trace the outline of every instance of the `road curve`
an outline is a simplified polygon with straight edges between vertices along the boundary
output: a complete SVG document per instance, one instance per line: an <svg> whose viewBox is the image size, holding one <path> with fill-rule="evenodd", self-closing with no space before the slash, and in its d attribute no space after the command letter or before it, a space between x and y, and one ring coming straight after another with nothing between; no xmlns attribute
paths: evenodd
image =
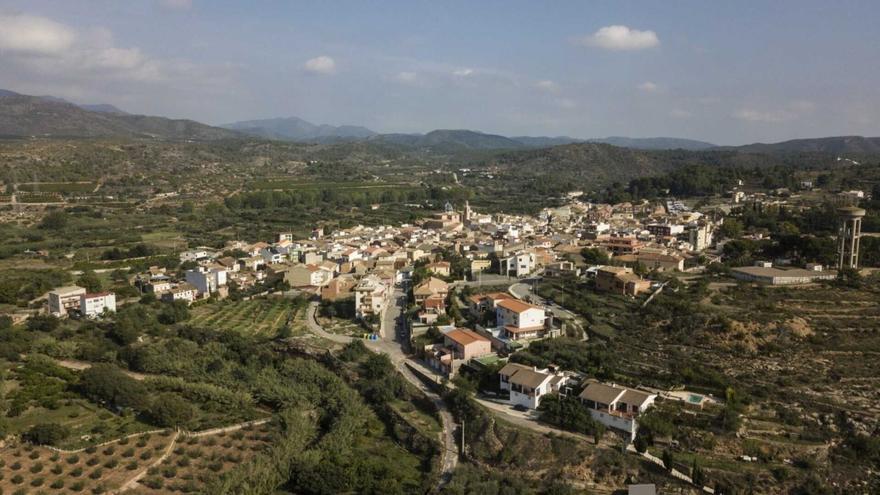
<svg viewBox="0 0 880 495"><path fill-rule="evenodd" d="M374 352L388 354L395 367L407 381L423 392L434 404L438 411L441 421L442 430L441 435L441 464L439 488L445 486L450 480L458 462L458 453L454 435L455 423L452 415L442 397L429 387L422 380L417 377L410 367L417 369L422 366L404 354L399 345L392 341L396 332L393 326L390 331L386 331L382 339L375 341L363 340L369 350ZM307 327L315 335L340 344L347 344L356 338L328 332L321 327L316 318L318 302L311 302L307 314ZM405 303L405 299L395 294L395 306ZM393 310L400 314L399 308L388 308L389 312Z"/></svg>

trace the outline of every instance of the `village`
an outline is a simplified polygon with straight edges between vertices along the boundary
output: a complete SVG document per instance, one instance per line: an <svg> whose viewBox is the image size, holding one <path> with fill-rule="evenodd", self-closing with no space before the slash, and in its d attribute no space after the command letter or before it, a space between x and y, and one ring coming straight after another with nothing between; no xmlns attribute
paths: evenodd
<svg viewBox="0 0 880 495"><path fill-rule="evenodd" d="M306 297L311 301L310 324L320 330L319 315L323 323L345 321L343 341L354 339L387 343L427 379L445 383L462 373L485 373L486 369L497 370L497 393L484 399L509 406L507 414L534 419L543 398L552 394L576 398L595 420L631 443L636 437L639 417L661 397L697 407L720 401L716 397L603 382L579 372L551 366L540 368L509 361L510 356L538 341L564 336L587 340L586 322L578 315L534 293L535 283L547 279L570 279L587 283L595 291L639 300L646 304L667 285L657 275L699 273L722 253L714 238L725 217L716 210L702 214L675 200L662 204L594 204L580 201L576 192L565 206L545 209L537 216L477 214L466 201L459 212L448 202L442 210L415 224L370 227L362 226L329 232L314 227L308 239L298 239L291 233L280 233L270 242L228 241L223 249L195 248L178 253L182 271L155 267L128 277L141 294L166 302L189 305L204 300L221 301L231 297ZM117 309L113 292L89 293L83 287L67 286L49 292L46 310L54 316L96 318ZM836 277L836 273L814 263L802 268L775 267L770 262L733 269L733 277L772 284L804 283ZM574 263L571 255L587 252L600 262ZM732 194L732 206L744 200L742 193Z"/></svg>

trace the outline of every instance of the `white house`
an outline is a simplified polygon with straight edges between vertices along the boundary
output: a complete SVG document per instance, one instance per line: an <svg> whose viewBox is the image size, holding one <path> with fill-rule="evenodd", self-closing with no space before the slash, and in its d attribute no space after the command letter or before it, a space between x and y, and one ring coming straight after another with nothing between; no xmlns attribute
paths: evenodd
<svg viewBox="0 0 880 495"><path fill-rule="evenodd" d="M308 286L321 287L326 285L333 279L334 271L325 266L309 264L310 265L297 265L290 268L285 272L284 279L293 287L304 287Z"/></svg>
<svg viewBox="0 0 880 495"><path fill-rule="evenodd" d="M631 442L634 439L638 428L637 417L653 405L657 395L611 384L605 384L597 382L592 382L579 394L579 399L590 411L592 418L611 428L624 432Z"/></svg>
<svg viewBox="0 0 880 495"><path fill-rule="evenodd" d="M187 282L196 288L200 294L210 294L216 292L221 287L227 285L227 273L225 269L219 268L210 268L201 267L191 270L187 270L185 278Z"/></svg>
<svg viewBox="0 0 880 495"><path fill-rule="evenodd" d="M188 283L182 283L166 292L161 295L162 300L172 302L181 300L191 304L195 300L198 293L197 289L192 285Z"/></svg>
<svg viewBox="0 0 880 495"><path fill-rule="evenodd" d="M48 293L48 308L50 314L59 317L67 316L69 310L74 309L79 309L81 296L87 292L86 289L78 286L67 286L58 288L53 290Z"/></svg>
<svg viewBox="0 0 880 495"><path fill-rule="evenodd" d="M275 264L283 262L287 257L286 253L282 252L282 251L275 247L270 246L263 248L260 252L260 256L262 256L266 263L271 264Z"/></svg>
<svg viewBox="0 0 880 495"><path fill-rule="evenodd" d="M539 370L535 368L516 363L508 363L499 371L500 389L509 391L510 395L509 402L514 405L520 405L536 410L540 404L541 398L550 393L559 392L569 378L561 374L551 372L547 369Z"/></svg>
<svg viewBox="0 0 880 495"><path fill-rule="evenodd" d="M534 253L528 252L524 252L500 259L500 272L505 275L521 277L529 274L533 272L537 265L537 259Z"/></svg>
<svg viewBox="0 0 880 495"><path fill-rule="evenodd" d="M99 316L105 312L116 312L116 301L115 294L111 292L100 292L98 293L88 293L80 295L80 312L82 316L92 318Z"/></svg>
<svg viewBox="0 0 880 495"><path fill-rule="evenodd" d="M544 309L517 299L502 299L496 303L496 326L502 328L506 337L513 340L537 338L545 335L548 329L545 323L546 317Z"/></svg>
<svg viewBox="0 0 880 495"><path fill-rule="evenodd" d="M380 278L374 275L368 275L359 281L359 283L352 289L355 295L355 306L357 318L363 318L369 315L374 315L379 316L384 309L388 298L388 287L382 282Z"/></svg>

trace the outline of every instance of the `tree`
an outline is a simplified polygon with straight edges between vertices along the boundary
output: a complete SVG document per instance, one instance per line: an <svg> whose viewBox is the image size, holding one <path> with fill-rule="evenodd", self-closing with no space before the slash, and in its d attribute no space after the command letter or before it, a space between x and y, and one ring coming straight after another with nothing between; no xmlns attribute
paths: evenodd
<svg viewBox="0 0 880 495"><path fill-rule="evenodd" d="M158 315L158 321L163 324L170 325L185 321L190 318L187 302L179 300L165 304Z"/></svg>
<svg viewBox="0 0 880 495"><path fill-rule="evenodd" d="M100 292L102 289L102 283L100 279L94 271L90 270L85 270L82 274L77 280L77 284L85 288L89 293Z"/></svg>
<svg viewBox="0 0 880 495"><path fill-rule="evenodd" d="M26 441L40 445L56 445L70 434L70 430L65 426L55 423L40 423L31 427L23 436Z"/></svg>
<svg viewBox="0 0 880 495"><path fill-rule="evenodd" d="M723 237L729 239L735 239L739 238L742 234L744 229L743 223L739 220L734 218L727 217L722 225L719 230Z"/></svg>
<svg viewBox="0 0 880 495"><path fill-rule="evenodd" d="M39 225L40 229L57 231L66 228L68 221L68 217L62 210L57 210L49 213L43 218Z"/></svg>
<svg viewBox="0 0 880 495"><path fill-rule="evenodd" d="M156 425L167 427L178 427L184 425L192 419L194 415L193 407L179 396L172 393L163 393L155 397L147 412L149 416Z"/></svg>
<svg viewBox="0 0 880 495"><path fill-rule="evenodd" d="M662 461L664 466L668 471L672 471L673 467L673 463L674 461L672 452L668 449L664 449L662 453Z"/></svg>
<svg viewBox="0 0 880 495"><path fill-rule="evenodd" d="M32 331L51 332L58 328L60 324L60 320L53 315L35 315L27 320L27 328Z"/></svg>
<svg viewBox="0 0 880 495"><path fill-rule="evenodd" d="M609 257L606 250L598 248L585 248L580 251L585 263L592 265L605 265L609 263Z"/></svg>
<svg viewBox="0 0 880 495"><path fill-rule="evenodd" d="M129 408L140 411L145 410L148 405L148 392L145 386L127 375L117 367L109 364L97 364L81 372L79 386L85 396L94 401L116 407Z"/></svg>
<svg viewBox="0 0 880 495"><path fill-rule="evenodd" d="M699 464L697 459L698 458L694 457L692 466L691 471L691 475L692 481L695 485L699 486L703 486L705 483L705 474L703 470Z"/></svg>

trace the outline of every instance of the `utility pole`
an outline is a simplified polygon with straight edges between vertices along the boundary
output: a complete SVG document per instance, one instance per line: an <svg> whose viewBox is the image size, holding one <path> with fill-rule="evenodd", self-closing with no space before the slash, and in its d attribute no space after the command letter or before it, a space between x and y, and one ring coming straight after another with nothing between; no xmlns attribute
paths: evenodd
<svg viewBox="0 0 880 495"><path fill-rule="evenodd" d="M465 454L465 422L464 418L462 418L461 429L461 455L464 456Z"/></svg>

